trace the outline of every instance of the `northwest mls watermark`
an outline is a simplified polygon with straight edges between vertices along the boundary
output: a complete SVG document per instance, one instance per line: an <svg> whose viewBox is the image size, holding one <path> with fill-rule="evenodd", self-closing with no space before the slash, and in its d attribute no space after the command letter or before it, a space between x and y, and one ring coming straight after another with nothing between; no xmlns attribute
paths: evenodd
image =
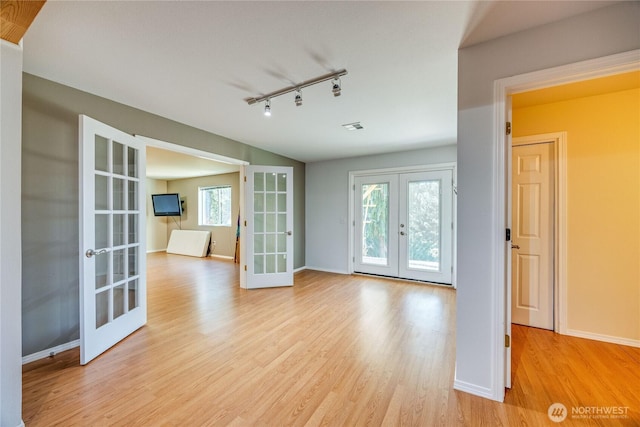
<svg viewBox="0 0 640 427"><path fill-rule="evenodd" d="M549 406L547 414L550 420L556 423L563 422L566 418L575 419L627 419L628 417L629 407L623 406L573 406L570 411L561 403L554 403Z"/></svg>

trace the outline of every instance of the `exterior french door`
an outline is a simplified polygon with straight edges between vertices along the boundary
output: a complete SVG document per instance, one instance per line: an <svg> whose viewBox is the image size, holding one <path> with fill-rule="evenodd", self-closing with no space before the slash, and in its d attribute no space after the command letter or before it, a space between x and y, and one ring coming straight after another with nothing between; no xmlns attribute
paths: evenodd
<svg viewBox="0 0 640 427"><path fill-rule="evenodd" d="M272 287L293 286L293 167L247 166L245 170L246 184L245 193L247 262L245 267L246 273L246 280L244 284L247 289Z"/></svg>
<svg viewBox="0 0 640 427"><path fill-rule="evenodd" d="M145 183L145 145L132 136L85 116L80 115L80 187L79 192L80 204L80 362L84 365L145 324L147 319L146 300Z"/></svg>
<svg viewBox="0 0 640 427"><path fill-rule="evenodd" d="M356 233L354 270L358 272L439 283L452 284L452 170L439 170L413 173L361 176L355 178L356 217L355 221Z"/></svg>

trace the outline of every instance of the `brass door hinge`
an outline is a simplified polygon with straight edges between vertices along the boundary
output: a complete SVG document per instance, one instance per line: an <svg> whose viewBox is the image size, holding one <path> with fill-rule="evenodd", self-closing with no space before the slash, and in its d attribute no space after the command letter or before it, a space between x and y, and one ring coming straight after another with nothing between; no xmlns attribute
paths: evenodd
<svg viewBox="0 0 640 427"><path fill-rule="evenodd" d="M244 271L247 271L247 265L244 265Z"/></svg>
<svg viewBox="0 0 640 427"><path fill-rule="evenodd" d="M510 336L505 334L505 348L510 348Z"/></svg>
<svg viewBox="0 0 640 427"><path fill-rule="evenodd" d="M511 127L511 122L506 122L506 135L510 135L511 133L512 125Z"/></svg>

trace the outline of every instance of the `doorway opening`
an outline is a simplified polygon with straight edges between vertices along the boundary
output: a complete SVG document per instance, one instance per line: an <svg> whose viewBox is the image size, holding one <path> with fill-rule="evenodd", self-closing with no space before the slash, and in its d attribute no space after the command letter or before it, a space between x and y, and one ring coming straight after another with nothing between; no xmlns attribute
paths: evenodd
<svg viewBox="0 0 640 427"><path fill-rule="evenodd" d="M623 73L640 69L637 50L624 53L498 80L495 83L494 108L496 129L504 129L505 122L510 124L511 118L510 95L518 93ZM511 290L510 261L511 243L509 239L496 239L494 247L494 272L504 272L504 279L496 281L494 292L495 321L494 325L495 373L496 383L507 388L511 386L511 349L510 340ZM495 155L497 175L495 181L494 213L494 230L502 235L507 226L510 218L508 193L510 172L511 146L509 126L507 132L496 131ZM504 401L504 388L497 387L496 400ZM561 314L555 318L557 323L562 323ZM557 264L562 267L565 263L560 259ZM563 295L556 300L562 305Z"/></svg>

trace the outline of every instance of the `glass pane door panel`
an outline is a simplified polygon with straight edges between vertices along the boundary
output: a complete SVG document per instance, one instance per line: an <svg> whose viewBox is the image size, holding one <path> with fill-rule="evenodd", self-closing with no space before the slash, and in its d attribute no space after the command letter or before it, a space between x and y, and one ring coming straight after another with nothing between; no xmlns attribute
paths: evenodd
<svg viewBox="0 0 640 427"><path fill-rule="evenodd" d="M138 253L139 247L133 247L127 249L128 253L128 277L136 276L139 274L138 265Z"/></svg>
<svg viewBox="0 0 640 427"><path fill-rule="evenodd" d="M138 210L138 200L139 196L138 189L138 182L134 181L129 181L128 184L129 187L128 192L128 210Z"/></svg>
<svg viewBox="0 0 640 427"><path fill-rule="evenodd" d="M129 214L128 217L128 244L134 244L139 242L138 223L138 214Z"/></svg>
<svg viewBox="0 0 640 427"><path fill-rule="evenodd" d="M95 170L106 172L109 170L108 155L109 144L109 140L99 135L95 135L95 152L94 156L95 166Z"/></svg>
<svg viewBox="0 0 640 427"><path fill-rule="evenodd" d="M109 241L109 229L110 215L106 214L95 214L95 248L98 249L106 248L110 246Z"/></svg>
<svg viewBox="0 0 640 427"><path fill-rule="evenodd" d="M95 183L94 187L95 189L94 195L95 201L95 210L106 210L109 208L108 185L108 177L101 175L95 175Z"/></svg>
<svg viewBox="0 0 640 427"><path fill-rule="evenodd" d="M126 215L122 214L113 214L113 246L121 246L126 244L125 237L125 219Z"/></svg>
<svg viewBox="0 0 640 427"><path fill-rule="evenodd" d="M124 199L125 193L124 194L125 186L125 180L118 178L112 178L113 192L113 205L112 210L125 210L125 203Z"/></svg>
<svg viewBox="0 0 640 427"><path fill-rule="evenodd" d="M136 280L129 281L128 286L128 298L127 302L128 306L128 311L130 311L137 307L138 307L138 296L139 286L137 278Z"/></svg>
<svg viewBox="0 0 640 427"><path fill-rule="evenodd" d="M128 147L128 151L127 160L128 161L127 174L129 177L138 178L138 166L137 168L138 160L138 154L137 150L131 147Z"/></svg>
<svg viewBox="0 0 640 427"><path fill-rule="evenodd" d="M388 265L389 226L388 222L389 206L389 183L376 183L374 184L364 184L361 186L362 208L362 257L361 262L365 264L384 265Z"/></svg>
<svg viewBox="0 0 640 427"><path fill-rule="evenodd" d="M125 313L125 284L114 287L113 297L114 301L113 302L113 318L114 320L119 317Z"/></svg>
<svg viewBox="0 0 640 427"><path fill-rule="evenodd" d="M408 227L407 231L408 239L408 268L417 269L440 271L441 237L441 180L425 180L408 182L407 197Z"/></svg>
<svg viewBox="0 0 640 427"><path fill-rule="evenodd" d="M104 253L95 256L95 289L100 289L108 285L109 283L110 257L110 253Z"/></svg>
<svg viewBox="0 0 640 427"><path fill-rule="evenodd" d="M112 274L113 280L113 284L124 280L126 276L125 275L125 249L120 249L122 250L117 250L113 251L113 270Z"/></svg>
<svg viewBox="0 0 640 427"><path fill-rule="evenodd" d="M121 144L114 141L113 144L113 160L112 165L113 163L112 173L120 175L124 175L125 171L124 157L125 155L125 147Z"/></svg>
<svg viewBox="0 0 640 427"><path fill-rule="evenodd" d="M254 273L257 274L263 274L264 272L264 256L262 255L254 255Z"/></svg>
<svg viewBox="0 0 640 427"><path fill-rule="evenodd" d="M108 289L97 294L96 295L96 329L108 323L109 321L109 296L110 290Z"/></svg>

